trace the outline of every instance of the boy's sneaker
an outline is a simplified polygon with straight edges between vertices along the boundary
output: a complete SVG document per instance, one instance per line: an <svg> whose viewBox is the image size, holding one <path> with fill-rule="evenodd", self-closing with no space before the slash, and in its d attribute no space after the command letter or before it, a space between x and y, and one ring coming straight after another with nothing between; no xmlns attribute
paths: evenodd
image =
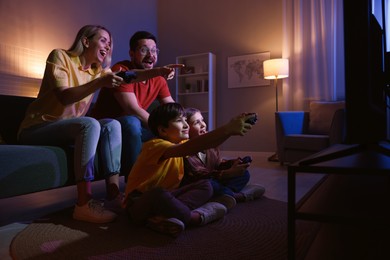
<svg viewBox="0 0 390 260"><path fill-rule="evenodd" d="M124 199L124 196L121 192L116 198L112 200L107 200L107 198L104 202L104 208L111 211L116 213L118 214L124 211L124 207L123 203Z"/></svg>
<svg viewBox="0 0 390 260"><path fill-rule="evenodd" d="M147 223L147 227L148 227L155 231L166 234L173 236L171 237L176 237L183 231L184 231L185 227L184 223L180 220L176 218L167 218L159 216L155 216L148 219Z"/></svg>
<svg viewBox="0 0 390 260"><path fill-rule="evenodd" d="M117 216L115 213L105 209L100 201L92 200L88 201L85 205L81 206L76 205L74 209L73 216L74 219L88 222L97 223L105 223L112 222Z"/></svg>
<svg viewBox="0 0 390 260"><path fill-rule="evenodd" d="M234 207L235 207L237 203L235 198L231 196L226 194L223 194L221 195L211 199L210 202L217 202L224 205L227 209L228 210L229 210Z"/></svg>
<svg viewBox="0 0 390 260"><path fill-rule="evenodd" d="M265 190L266 189L262 186L257 184L248 184L250 185L246 185L240 192L241 193L244 195L245 199L245 201L249 201L254 200L259 198L264 194Z"/></svg>
<svg viewBox="0 0 390 260"><path fill-rule="evenodd" d="M227 213L227 209L223 204L216 202L208 202L202 206L192 211L198 212L201 216L201 221L200 225L204 225L219 219L223 217Z"/></svg>

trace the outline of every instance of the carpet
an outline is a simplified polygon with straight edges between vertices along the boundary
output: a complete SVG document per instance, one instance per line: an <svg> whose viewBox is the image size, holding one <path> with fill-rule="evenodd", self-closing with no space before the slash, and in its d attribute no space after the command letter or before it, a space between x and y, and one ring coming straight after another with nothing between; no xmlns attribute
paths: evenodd
<svg viewBox="0 0 390 260"><path fill-rule="evenodd" d="M10 247L11 256L15 259L156 259L160 260L169 259L257 259L287 259L287 203L264 197L259 200L237 204L223 219L216 221L205 226L188 228L178 238L172 238L163 234L157 233L144 227L136 226L129 222L125 214L119 216L115 222L102 225L75 221L71 218L72 208L67 209L47 216L31 223L14 238ZM297 258L301 258L305 253L318 230L317 226L311 222L297 222Z"/></svg>

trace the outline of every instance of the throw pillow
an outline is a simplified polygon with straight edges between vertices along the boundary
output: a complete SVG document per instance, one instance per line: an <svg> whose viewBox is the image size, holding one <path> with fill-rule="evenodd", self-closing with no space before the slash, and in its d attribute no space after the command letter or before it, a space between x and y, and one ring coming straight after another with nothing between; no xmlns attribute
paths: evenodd
<svg viewBox="0 0 390 260"><path fill-rule="evenodd" d="M312 134L328 134L331 126L334 114L337 110L345 108L345 101L312 101L310 104L310 111L309 132Z"/></svg>

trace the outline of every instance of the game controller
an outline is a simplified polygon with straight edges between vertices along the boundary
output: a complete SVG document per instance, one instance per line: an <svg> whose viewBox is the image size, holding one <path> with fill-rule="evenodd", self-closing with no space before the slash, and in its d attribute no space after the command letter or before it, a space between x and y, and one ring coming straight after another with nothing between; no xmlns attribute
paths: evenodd
<svg viewBox="0 0 390 260"><path fill-rule="evenodd" d="M248 124L254 125L257 121L258 120L257 115L256 113L250 113L246 114L246 116L250 115L251 117L246 120L245 123L250 123Z"/></svg>
<svg viewBox="0 0 390 260"><path fill-rule="evenodd" d="M241 159L241 164L251 163L252 161L252 160L251 156L246 156L242 158Z"/></svg>
<svg viewBox="0 0 390 260"><path fill-rule="evenodd" d="M126 83L130 83L133 78L134 80L137 76L136 72L132 71L121 71L117 73L116 74L116 75L122 78L123 78L123 79Z"/></svg>

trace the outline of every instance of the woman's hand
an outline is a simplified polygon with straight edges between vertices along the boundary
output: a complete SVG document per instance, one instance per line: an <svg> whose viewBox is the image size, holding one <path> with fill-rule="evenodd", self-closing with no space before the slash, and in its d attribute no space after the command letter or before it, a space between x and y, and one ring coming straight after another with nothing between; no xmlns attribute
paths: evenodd
<svg viewBox="0 0 390 260"><path fill-rule="evenodd" d="M105 75L100 78L101 79L100 83L103 85L100 87L114 88L120 86L123 82L123 78L119 76L118 77L114 71L113 73L109 73Z"/></svg>

